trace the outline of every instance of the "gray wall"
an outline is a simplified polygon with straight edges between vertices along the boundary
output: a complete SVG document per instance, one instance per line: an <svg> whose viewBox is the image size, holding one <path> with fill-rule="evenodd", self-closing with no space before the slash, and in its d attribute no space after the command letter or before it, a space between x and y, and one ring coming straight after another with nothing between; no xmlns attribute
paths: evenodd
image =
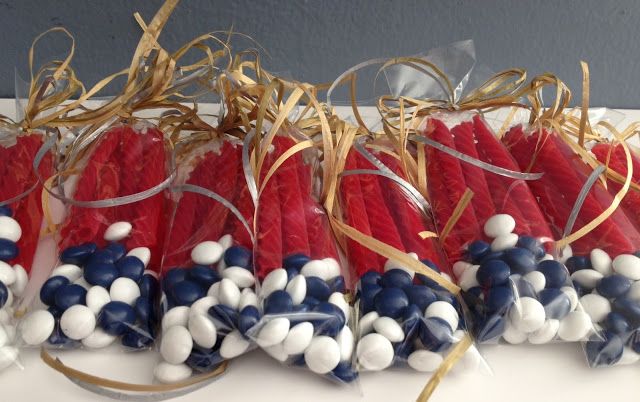
<svg viewBox="0 0 640 402"><path fill-rule="evenodd" d="M163 32L161 42L171 50L199 33L229 28L233 24L235 30L251 35L267 49L272 57L265 64L273 71L288 71L294 77L315 82L330 81L350 66L369 58L412 54L462 39L474 38L478 61L494 70L515 66L526 68L531 75L551 70L566 81L579 99L581 76L579 62L582 58L590 63L592 80L592 104L613 107L640 107L638 94L640 73L637 62L640 58L640 2L636 0L604 1L593 0L535 1L503 0L395 1L373 0L270 0L182 0ZM140 11L146 21L150 20L162 1L92 0L0 0L1 57L0 68L0 96L14 96L14 67L24 71L28 48L34 36L52 26L61 25L71 30L77 41L76 70L87 85L125 66L139 37L140 30L132 17L134 11ZM38 54L62 54L64 44L49 41Z"/></svg>

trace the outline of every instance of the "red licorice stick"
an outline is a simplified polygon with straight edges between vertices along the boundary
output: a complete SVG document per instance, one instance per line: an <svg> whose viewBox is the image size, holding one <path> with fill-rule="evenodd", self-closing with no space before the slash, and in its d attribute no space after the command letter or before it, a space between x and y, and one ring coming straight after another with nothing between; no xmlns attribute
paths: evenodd
<svg viewBox="0 0 640 402"><path fill-rule="evenodd" d="M490 189L487 183L484 170L468 163L461 163L461 167L464 175L467 186L474 192L472 203L477 218L482 226L491 216L496 214L496 208L491 194L494 189ZM464 122L453 128L451 131L454 137L455 145L458 151L476 159L480 159L474 140L474 124L470 122Z"/></svg>
<svg viewBox="0 0 640 402"><path fill-rule="evenodd" d="M240 189L235 206L244 218L249 226L249 230L253 230L254 210L254 206L252 198L245 181L244 174L238 180L243 183ZM240 220L234 215L228 215L226 227L227 225L231 230L227 233L230 233L235 243L249 249L253 249L253 245L250 234Z"/></svg>
<svg viewBox="0 0 640 402"><path fill-rule="evenodd" d="M310 194L302 194L299 179L298 165L292 155L279 166L274 175L277 179L280 202L282 233L282 253L283 257L294 254L301 253L305 255L310 255L310 249L307 226L304 200L310 197ZM274 139L275 154L279 156L285 152L292 146L296 144L292 141L281 137Z"/></svg>
<svg viewBox="0 0 640 402"><path fill-rule="evenodd" d="M554 225L557 232L562 232L569 217L570 211L577 198L586 178L585 166L566 144L562 144L561 140L545 131L541 132L537 131L527 136L522 131L522 127L515 127L505 136L504 141L522 169L529 167L532 157L537 156L531 168L531 172L544 172L543 180L536 180L529 183L543 210ZM628 220L621 211L615 211L618 216L609 218L584 237L571 244L575 254L588 254L594 247L602 248L614 256L619 254L635 251L635 248L614 221L624 222ZM581 222L575 222L573 233L604 211L605 207L597 199L603 196L600 183L596 183L585 200L580 212ZM566 200L566 208L558 209L557 202L561 199ZM557 215L551 216L555 211Z"/></svg>
<svg viewBox="0 0 640 402"><path fill-rule="evenodd" d="M366 174L358 175L360 182L361 189L372 235L376 239L401 251L406 252L397 228L385 203L377 176ZM371 169L370 163L362 156L358 152L357 157L358 169ZM378 264L383 267L387 260L384 256L378 255Z"/></svg>
<svg viewBox="0 0 640 402"><path fill-rule="evenodd" d="M140 178L140 173L142 166L140 162L143 157L143 140L141 135L133 130L123 130L118 151L121 156L121 168L119 172L119 180L121 184L121 188L120 192L125 195L130 195L136 192L137 185ZM133 208L129 208L122 211L122 216L124 221L131 221L133 218Z"/></svg>
<svg viewBox="0 0 640 402"><path fill-rule="evenodd" d="M345 176L340 179L340 197L342 201L342 208L347 224L367 236L372 236L370 225L367 216L365 202L359 180L358 176L353 175L351 176ZM379 266L377 255L372 251L354 240L348 239L347 241L348 255L350 264L355 271L358 278L369 270L374 270L379 272L383 272L383 266ZM356 151L351 150L346 160L344 170L346 171L358 169Z"/></svg>
<svg viewBox="0 0 640 402"><path fill-rule="evenodd" d="M461 162L456 158L432 147L427 147L428 175L427 181L436 180L435 186L429 187L430 197L444 197L438 193L443 192L448 195L448 201L441 198L437 202L441 208L443 203L449 203L451 213L458 204L467 188L461 166ZM454 227L444 240L443 247L450 261L457 261L462 258L466 244L483 237L472 205L468 205L462 212ZM452 149L456 149L451 133L442 121L435 119L429 120L433 126L433 130L427 133L428 137ZM440 231L444 227L451 216L450 212L444 216L436 216L436 220L439 221ZM438 214L444 211L435 208L434 213Z"/></svg>

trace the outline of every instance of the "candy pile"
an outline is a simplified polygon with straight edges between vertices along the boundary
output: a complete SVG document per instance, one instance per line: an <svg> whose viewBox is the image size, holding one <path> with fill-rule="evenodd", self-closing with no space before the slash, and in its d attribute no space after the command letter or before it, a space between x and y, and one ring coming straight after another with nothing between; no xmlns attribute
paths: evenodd
<svg viewBox="0 0 640 402"><path fill-rule="evenodd" d="M358 323L357 360L362 369L375 371L382 370L392 365L402 366L407 364L415 370L427 372L435 371L439 367L450 348L461 339L464 333L464 322L459 304L455 296L424 275L417 274L394 261L385 259L354 241L349 241L348 252L349 260L359 276L357 299L360 316ZM433 229L396 183L379 175L343 176L340 189L346 220L351 226L404 252L411 250L410 255L440 273L440 268L449 270L435 239L424 240L419 237L420 232ZM347 158L345 170L372 169L373 165L357 152L352 151ZM396 174L401 175L401 170L397 160L381 153L378 157ZM477 352L472 346L471 358L478 358ZM444 271L440 274L448 278L448 274Z"/></svg>
<svg viewBox="0 0 640 402"><path fill-rule="evenodd" d="M427 173L430 199L438 228L442 230L452 216L454 209L468 187L475 193L469 204L462 212L454 227L443 241L444 249L453 265L455 277L461 287L474 319L474 333L479 342L495 341L503 338L510 343L545 343L555 339L574 341L584 339L591 331L589 316L577 309L577 295L571 285L566 267L546 253L545 247L550 248L551 231L526 183L472 165L432 147L427 147ZM480 116L474 115L472 121L462 122L450 129L439 119L429 119L425 131L427 137L482 162L512 171L519 172L517 164L496 138Z"/></svg>
<svg viewBox="0 0 640 402"><path fill-rule="evenodd" d="M340 382L347 383L353 381L357 376L351 365L353 346L353 335L350 325L350 307L345 298L345 279L342 275L337 252L325 213L312 196L312 174L310 166L305 163L300 154L294 154L282 164L267 184L259 202L256 272L262 280L259 295L265 315L254 331L257 344L278 361L297 366L305 366L314 372ZM274 149L267 158L263 172L269 169L276 159L294 145L294 141L278 135L273 141Z"/></svg>
<svg viewBox="0 0 640 402"><path fill-rule="evenodd" d="M36 346L46 342L49 346L64 348L77 347L79 342L87 348L100 348L108 346L117 339L126 347L137 349L148 347L153 341L158 318L155 299L158 293L157 273L144 271L151 257L150 249L143 247L128 250L119 242L128 237L133 229L129 222L116 222L109 226L103 235L108 244L101 249L93 242L70 247L62 251L59 257L61 264L55 268L40 290L40 300L47 308L37 309L28 314L20 324L19 330L22 340L28 345Z"/></svg>

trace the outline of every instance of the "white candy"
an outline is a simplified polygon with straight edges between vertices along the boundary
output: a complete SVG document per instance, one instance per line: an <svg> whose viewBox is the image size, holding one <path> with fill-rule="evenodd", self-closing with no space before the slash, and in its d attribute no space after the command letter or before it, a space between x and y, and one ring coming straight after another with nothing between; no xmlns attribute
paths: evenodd
<svg viewBox="0 0 640 402"><path fill-rule="evenodd" d="M80 340L90 335L96 327L96 319L94 313L86 306L77 304L70 307L63 313L60 319L60 329L68 338L75 340Z"/></svg>
<svg viewBox="0 0 640 402"><path fill-rule="evenodd" d="M453 368L451 372L460 373L478 373L483 367L486 372L486 366L484 367L484 360L475 346L471 345L464 354L458 361Z"/></svg>
<svg viewBox="0 0 640 402"><path fill-rule="evenodd" d="M260 292L262 298L266 298L272 293L277 290L284 290L287 284L287 271L283 268L279 268L274 270L267 274L261 285ZM310 276L309 274L304 276Z"/></svg>
<svg viewBox="0 0 640 402"><path fill-rule="evenodd" d="M89 309L96 315L98 315L104 305L105 305L111 301L110 293L104 288L100 286L94 286L87 290L86 299L86 304Z"/></svg>
<svg viewBox="0 0 640 402"><path fill-rule="evenodd" d="M413 279L415 275L415 271L411 269L406 267L401 263L397 261L390 259L388 259L385 263L384 267L384 271L386 272L392 269L399 269L403 270L408 273L411 277Z"/></svg>
<svg viewBox="0 0 640 402"><path fill-rule="evenodd" d="M339 364L341 356L339 346L333 338L326 336L318 336L313 338L309 346L304 353L305 361L309 369L314 372L320 374L325 374L331 371Z"/></svg>
<svg viewBox="0 0 640 402"><path fill-rule="evenodd" d="M535 344L544 344L549 342L554 339L558 331L560 324L559 320L553 319L548 319L541 328L529 334L528 339L530 343Z"/></svg>
<svg viewBox="0 0 640 402"><path fill-rule="evenodd" d="M459 277L459 286L465 291L471 288L480 285L476 277L476 274L479 268L479 265L473 265L465 269Z"/></svg>
<svg viewBox="0 0 640 402"><path fill-rule="evenodd" d="M561 320L558 335L563 341L574 342L582 340L588 335L592 327L591 319L588 314L582 311L574 311L569 313L566 317Z"/></svg>
<svg viewBox="0 0 640 402"><path fill-rule="evenodd" d="M627 294L627 297L631 299L636 301L640 301L640 281L635 281L631 286Z"/></svg>
<svg viewBox="0 0 640 402"><path fill-rule="evenodd" d="M217 336L216 328L212 320L206 315L190 315L188 322L188 329L194 342L200 346L207 349L212 348L216 344Z"/></svg>
<svg viewBox="0 0 640 402"><path fill-rule="evenodd" d="M16 337L16 326L9 324L8 325L4 325L2 326L5 332L7 338L7 342L9 343L13 343L15 341Z"/></svg>
<svg viewBox="0 0 640 402"><path fill-rule="evenodd" d="M237 285L237 287L241 289L250 287L254 285L255 279L252 273L248 270L244 268L240 267L233 266L225 268L222 273L222 277L229 279Z"/></svg>
<svg viewBox="0 0 640 402"><path fill-rule="evenodd" d="M526 333L530 333L537 330L543 326L545 322L545 313L543 305L535 299L530 297L521 297L515 301L509 312L509 318L516 328L521 331Z"/></svg>
<svg viewBox="0 0 640 402"><path fill-rule="evenodd" d="M288 334L290 327L290 321L286 318L279 317L271 320L264 325L260 330L257 336L257 340L256 341L259 346L264 347L272 346L283 341Z"/></svg>
<svg viewBox="0 0 640 402"><path fill-rule="evenodd" d="M210 296L218 298L219 294L220 285L220 281L213 283L210 287L207 292L207 296Z"/></svg>
<svg viewBox="0 0 640 402"><path fill-rule="evenodd" d="M171 309L163 316L161 325L163 333L171 327L175 326L179 326L186 327L188 322L190 308L187 306L176 306Z"/></svg>
<svg viewBox="0 0 640 402"><path fill-rule="evenodd" d="M491 238L496 238L499 236L511 233L516 228L516 223L513 217L507 214L498 214L493 216L487 220L484 226L484 231L487 236Z"/></svg>
<svg viewBox="0 0 640 402"><path fill-rule="evenodd" d="M630 347L624 346L622 355L619 361L614 364L617 365L628 365L633 364L639 361L640 359L640 354L637 353L632 349Z"/></svg>
<svg viewBox="0 0 640 402"><path fill-rule="evenodd" d="M393 362L394 350L390 341L382 335L375 333L370 333L361 338L357 344L356 353L360 365L367 370L376 371L384 370L386 368Z"/></svg>
<svg viewBox="0 0 640 402"><path fill-rule="evenodd" d="M10 314L8 310L10 309L9 307L5 307L1 309L0 310L0 324L4 325L8 325L12 320L12 313Z"/></svg>
<svg viewBox="0 0 640 402"><path fill-rule="evenodd" d="M7 298L5 302L6 309L7 308L11 308L13 305L14 298L13 293L9 287L7 290Z"/></svg>
<svg viewBox="0 0 640 402"><path fill-rule="evenodd" d="M379 314L375 311L371 311L360 318L358 325L358 330L359 330L358 334L360 338L364 337L367 334L373 331L373 323L379 318Z"/></svg>
<svg viewBox="0 0 640 402"><path fill-rule="evenodd" d="M18 264L14 264L13 268L16 278L14 282L11 286L11 289L14 294L19 297L23 294L28 282L28 275L23 267Z"/></svg>
<svg viewBox="0 0 640 402"><path fill-rule="evenodd" d="M225 251L233 245L233 239L231 235L229 234L224 234L219 240L218 238L218 243L223 249L223 251Z"/></svg>
<svg viewBox="0 0 640 402"><path fill-rule="evenodd" d="M301 274L306 277L317 277L327 282L331 274L329 266L326 261L322 260L312 260L303 265L300 271Z"/></svg>
<svg viewBox="0 0 640 402"><path fill-rule="evenodd" d="M349 323L350 313L350 306L346 301L343 294L339 292L333 292L328 299L328 302L340 308L343 312L345 317L345 321Z"/></svg>
<svg viewBox="0 0 640 402"><path fill-rule="evenodd" d="M564 264L565 264L567 260L573 256L573 254L572 249L570 245L568 245L560 252L559 261Z"/></svg>
<svg viewBox="0 0 640 402"><path fill-rule="evenodd" d="M354 337L352 331L346 324L338 334L335 339L340 349L341 361L350 361L353 353L354 343Z"/></svg>
<svg viewBox="0 0 640 402"><path fill-rule="evenodd" d="M72 264L63 264L53 269L49 277L58 276L62 276L66 278L71 282L73 282L80 278L83 274L82 270L79 266Z"/></svg>
<svg viewBox="0 0 640 402"><path fill-rule="evenodd" d="M452 331L457 329L459 321L459 317L457 312L454 307L450 304L444 301L437 301L430 304L426 309L424 314L426 318L436 317L442 319L448 323L452 330Z"/></svg>
<svg viewBox="0 0 640 402"><path fill-rule="evenodd" d="M550 254L546 253L548 254L545 254L541 260L541 261L554 260L554 257Z"/></svg>
<svg viewBox="0 0 640 402"><path fill-rule="evenodd" d="M635 280L640 280L640 258L630 254L620 254L613 260L612 265L614 271L630 279Z"/></svg>
<svg viewBox="0 0 640 402"><path fill-rule="evenodd" d="M147 267L151 257L151 252L149 248L145 247L138 247L130 250L127 254L127 256L132 256L136 257L142 261L145 267Z"/></svg>
<svg viewBox="0 0 640 402"><path fill-rule="evenodd" d="M424 372L430 372L435 371L439 367L443 360L442 356L439 354L431 351L425 350L416 350L409 355L407 362L410 367L417 371Z"/></svg>
<svg viewBox="0 0 640 402"><path fill-rule="evenodd" d="M593 269L599 272L605 276L609 276L612 272L612 260L608 254L604 251L596 248L591 251L590 255L590 259Z"/></svg>
<svg viewBox="0 0 640 402"><path fill-rule="evenodd" d="M131 223L122 221L120 222L116 222L110 225L107 229L104 234L104 239L107 241L115 242L123 239L127 237L132 232L132 227Z"/></svg>
<svg viewBox="0 0 640 402"><path fill-rule="evenodd" d="M491 250L495 252L505 250L516 246L519 238L517 234L512 233L508 233L499 236L494 239L491 244Z"/></svg>
<svg viewBox="0 0 640 402"><path fill-rule="evenodd" d="M376 332L383 336L393 343L400 342L404 339L405 335L400 325L393 319L389 317L380 317L374 321L373 326Z"/></svg>
<svg viewBox="0 0 640 402"><path fill-rule="evenodd" d="M19 224L16 220L11 217L5 216L0 216L0 239L5 239L9 240L13 242L18 242L22 235L22 230Z"/></svg>
<svg viewBox="0 0 640 402"><path fill-rule="evenodd" d="M302 322L292 327L283 342L284 352L289 355L294 355L303 353L304 351L309 345L313 337L314 331L313 325L309 322Z"/></svg>
<svg viewBox="0 0 640 402"><path fill-rule="evenodd" d="M73 283L78 285L84 288L84 289L88 291L93 285L89 284L85 279L84 277L81 277L76 280Z"/></svg>
<svg viewBox="0 0 640 402"><path fill-rule="evenodd" d="M36 346L34 345L39 345L47 340L53 331L55 326L55 319L49 311L45 310L36 310L26 316L20 324L20 331L22 339L26 344Z"/></svg>
<svg viewBox="0 0 640 402"><path fill-rule="evenodd" d="M306 281L305 276L297 275L286 285L286 291L291 297L294 305L298 305L302 303L306 295Z"/></svg>
<svg viewBox="0 0 640 402"><path fill-rule="evenodd" d="M192 369L185 364L180 364L176 365L165 362L161 362L154 368L154 376L158 381L162 383L169 384L185 380L190 377L192 373Z"/></svg>
<svg viewBox="0 0 640 402"><path fill-rule="evenodd" d="M219 303L216 297L210 296L205 297L201 298L194 302L191 306L189 312L189 316L200 315L207 315L210 308L215 305Z"/></svg>
<svg viewBox="0 0 640 402"><path fill-rule="evenodd" d="M16 361L18 357L18 349L14 347L9 346L0 347L0 371L8 367Z"/></svg>
<svg viewBox="0 0 640 402"><path fill-rule="evenodd" d="M2 347L6 345L6 344L10 342L9 334L5 331L4 326L0 325L0 347Z"/></svg>
<svg viewBox="0 0 640 402"><path fill-rule="evenodd" d="M544 275L539 271L532 271L526 274L522 277L529 282L532 286L535 292L538 293L544 289L546 284L546 280Z"/></svg>
<svg viewBox="0 0 640 402"><path fill-rule="evenodd" d="M221 258L224 252L223 247L218 243L214 241L207 241L200 243L193 248L191 254L191 258L194 263L202 265L211 265L217 263Z"/></svg>
<svg viewBox="0 0 640 402"><path fill-rule="evenodd" d="M11 265L8 264L0 260L0 282L7 286L11 286L16 280L16 274ZM4 216L0 216L0 218L2 217Z"/></svg>
<svg viewBox="0 0 640 402"><path fill-rule="evenodd" d="M517 329L513 323L508 319L505 324L505 330L502 336L507 343L514 344L520 344L527 340L527 334L524 332Z"/></svg>
<svg viewBox="0 0 640 402"><path fill-rule="evenodd" d="M570 311L574 311L576 308L578 304L578 299L579 301L578 295L575 289L571 286L566 286L559 289L568 296L570 301L571 309Z"/></svg>
<svg viewBox="0 0 640 402"><path fill-rule="evenodd" d="M250 342L242 336L242 334L237 330L233 330L223 338L220 349L220 354L222 358L226 359L230 359L238 356L244 353L250 346Z"/></svg>
<svg viewBox="0 0 640 402"><path fill-rule="evenodd" d="M218 298L220 303L237 310L240 300L240 291L234 282L224 277L220 282L220 286Z"/></svg>
<svg viewBox="0 0 640 402"><path fill-rule="evenodd" d="M330 280L339 276L341 272L341 268L339 262L333 258L326 258L321 261L324 261L327 267L327 276L326 274L327 279L325 280Z"/></svg>
<svg viewBox="0 0 640 402"><path fill-rule="evenodd" d="M289 356L285 351L282 343L278 344L263 348L263 350L273 358L277 360L277 361L284 362L288 359Z"/></svg>
<svg viewBox="0 0 640 402"><path fill-rule="evenodd" d="M81 342L85 347L95 349L99 348L103 348L109 345L114 342L117 337L113 335L107 333L100 328L95 328L95 330L88 336L84 338Z"/></svg>
<svg viewBox="0 0 640 402"><path fill-rule="evenodd" d="M580 304L585 312L588 314L593 322L601 322L611 311L611 304L608 299L600 295L596 294L587 294L580 298Z"/></svg>
<svg viewBox="0 0 640 402"><path fill-rule="evenodd" d="M186 361L193 347L193 341L190 333L185 327L179 326L172 326L163 334L160 346L160 352L164 360L172 364L180 364Z"/></svg>
<svg viewBox="0 0 640 402"><path fill-rule="evenodd" d="M239 303L238 310L241 311L246 307L248 306L252 306L257 307L258 305L258 298L256 294L250 289L244 289L241 295ZM248 290L250 291L246 292L244 292Z"/></svg>
<svg viewBox="0 0 640 402"><path fill-rule="evenodd" d="M603 277L601 273L597 271L589 269L583 269L574 272L571 276L572 281L577 283L581 286L588 289L593 289L597 284Z"/></svg>
<svg viewBox="0 0 640 402"><path fill-rule="evenodd" d="M136 282L129 278L124 277L120 277L115 280L111 285L109 293L112 301L118 301L133 305L140 296L141 295L140 290Z"/></svg>
<svg viewBox="0 0 640 402"><path fill-rule="evenodd" d="M467 269L473 265L473 264L463 261L459 261L455 263L454 263L452 268L453 270L454 275L459 279L466 270Z"/></svg>

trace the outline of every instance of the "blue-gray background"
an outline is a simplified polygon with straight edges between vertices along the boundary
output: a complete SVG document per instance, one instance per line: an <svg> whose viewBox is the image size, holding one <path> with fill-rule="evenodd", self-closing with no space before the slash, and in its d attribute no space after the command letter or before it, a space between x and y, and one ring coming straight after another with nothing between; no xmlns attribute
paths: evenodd
<svg viewBox="0 0 640 402"><path fill-rule="evenodd" d="M533 1L507 0L390 1L380 0L182 0L159 39L170 51L200 33L233 27L257 40L271 55L264 63L273 71L286 71L296 79L318 82L330 81L350 66L369 58L408 55L463 39L474 39L478 61L496 71L509 67L524 67L532 74L550 71L560 76L574 91L578 101L581 85L580 59L591 63L591 105L634 108L640 106L638 94L640 73L640 2L636 0L603 1L599 0L537 0ZM158 0L0 0L0 97L14 97L14 70L25 71L28 47L37 34L53 26L65 26L75 35L77 42L74 64L81 79L88 85L126 66L141 32L131 14L138 10L148 22L162 2ZM65 42L61 38L55 43L49 40L37 53L43 57L62 54Z"/></svg>

